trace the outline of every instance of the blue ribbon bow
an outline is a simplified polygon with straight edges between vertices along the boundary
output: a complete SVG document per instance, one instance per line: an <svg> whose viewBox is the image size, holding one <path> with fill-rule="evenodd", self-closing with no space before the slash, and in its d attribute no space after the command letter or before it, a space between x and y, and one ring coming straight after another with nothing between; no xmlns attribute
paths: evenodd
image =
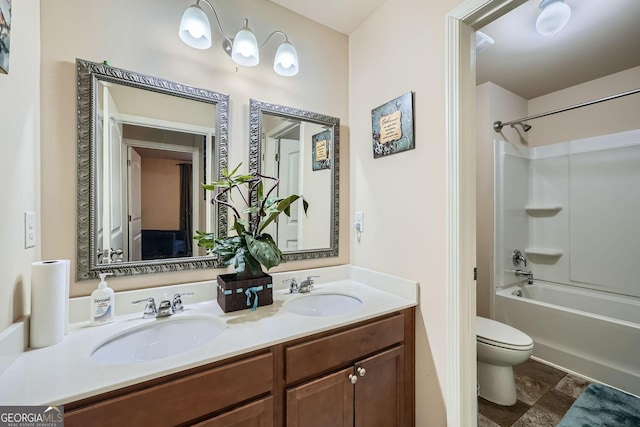
<svg viewBox="0 0 640 427"><path fill-rule="evenodd" d="M256 309L258 305L258 297L257 292L264 290L262 285L260 286L248 288L246 289L245 294L247 297L247 301L246 305L249 306L251 305L251 292L253 292L255 296L254 302L252 307L251 309L252 311L256 310Z"/></svg>

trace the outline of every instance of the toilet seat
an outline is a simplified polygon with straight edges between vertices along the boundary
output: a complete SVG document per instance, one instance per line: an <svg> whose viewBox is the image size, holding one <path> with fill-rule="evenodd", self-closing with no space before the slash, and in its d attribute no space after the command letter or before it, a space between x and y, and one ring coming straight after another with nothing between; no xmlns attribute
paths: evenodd
<svg viewBox="0 0 640 427"><path fill-rule="evenodd" d="M533 349L533 339L521 331L506 324L489 319L477 316L476 319L476 326L477 342L513 350L525 351Z"/></svg>

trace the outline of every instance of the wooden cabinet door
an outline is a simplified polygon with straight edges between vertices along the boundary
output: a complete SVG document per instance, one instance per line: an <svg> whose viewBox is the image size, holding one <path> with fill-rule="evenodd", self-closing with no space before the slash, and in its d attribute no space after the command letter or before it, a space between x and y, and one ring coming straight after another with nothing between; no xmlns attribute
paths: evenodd
<svg viewBox="0 0 640 427"><path fill-rule="evenodd" d="M354 419L353 405L354 393L354 387L348 376L353 373L353 368L348 368L335 373L324 376L318 379L286 391L286 427L352 427Z"/></svg>
<svg viewBox="0 0 640 427"><path fill-rule="evenodd" d="M197 424L193 427L273 427L273 398L269 397L248 404L213 418Z"/></svg>
<svg viewBox="0 0 640 427"><path fill-rule="evenodd" d="M404 346L399 346L390 350L383 352L357 363L354 370L358 380L355 386L355 427L403 427L411 422L406 419L405 413L404 354Z"/></svg>

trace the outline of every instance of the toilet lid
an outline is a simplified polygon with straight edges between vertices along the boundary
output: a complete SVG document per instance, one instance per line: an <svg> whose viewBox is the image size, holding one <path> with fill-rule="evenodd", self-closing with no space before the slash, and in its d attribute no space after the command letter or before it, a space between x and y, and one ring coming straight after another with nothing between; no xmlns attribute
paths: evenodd
<svg viewBox="0 0 640 427"><path fill-rule="evenodd" d="M488 344L492 344L504 347L519 348L528 348L532 346L533 340L527 335L521 331L506 324L482 317L476 317L476 332L478 340Z"/></svg>

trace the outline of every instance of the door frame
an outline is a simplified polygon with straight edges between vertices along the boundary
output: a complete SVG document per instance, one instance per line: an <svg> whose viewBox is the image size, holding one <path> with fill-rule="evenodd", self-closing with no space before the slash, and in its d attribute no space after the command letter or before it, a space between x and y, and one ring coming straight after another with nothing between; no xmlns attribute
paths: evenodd
<svg viewBox="0 0 640 427"><path fill-rule="evenodd" d="M447 309L447 388L446 392L447 426L477 426L475 305L476 300L474 276L476 239L475 190L476 167L475 160L476 127L475 114L476 105L475 94L475 58L474 45L475 29L480 28L526 2L528 0L467 0L446 15L446 52L445 67L446 89L447 191L447 269L446 287Z"/></svg>

